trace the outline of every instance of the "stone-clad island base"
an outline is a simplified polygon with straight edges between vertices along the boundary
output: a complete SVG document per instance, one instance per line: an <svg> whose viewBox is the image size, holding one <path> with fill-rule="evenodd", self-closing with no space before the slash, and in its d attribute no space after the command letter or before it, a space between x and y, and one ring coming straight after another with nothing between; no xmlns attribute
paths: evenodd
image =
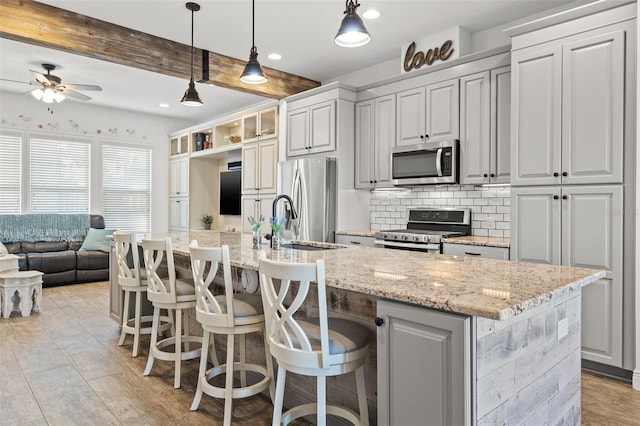
<svg viewBox="0 0 640 426"><path fill-rule="evenodd" d="M472 423L485 424L525 424L535 419L535 423L580 424L580 286L602 278L604 271L477 259L452 261L443 256L364 247L354 247L316 252L307 252L285 249L273 254L265 244L267 257L296 262L312 262L319 258L326 261L328 303L331 316L349 317L367 325L373 335L366 380L371 423L376 425L377 413L376 343L374 319L376 315L376 301L381 298L413 303L425 309L436 308L470 314L475 355L471 360L474 370L472 402L476 405ZM177 266L188 267L188 239L197 239L201 246L230 245L232 265L238 269L257 269L258 252L251 249L251 237L217 232L193 232L174 242ZM346 405L357 411L354 377L347 376L328 379L328 401ZM287 379L286 405L315 399L315 380L293 375ZM264 362L261 336L252 336L248 343L248 361ZM568 334L558 340L558 321L567 318ZM312 301L306 307L307 315L313 316L318 305ZM351 283L339 278L341 274L353 278ZM218 347L224 347L222 339L216 341ZM429 305L428 297L434 297L433 306ZM408 264L414 264L410 271L404 267ZM416 293L420 298L416 304Z"/></svg>

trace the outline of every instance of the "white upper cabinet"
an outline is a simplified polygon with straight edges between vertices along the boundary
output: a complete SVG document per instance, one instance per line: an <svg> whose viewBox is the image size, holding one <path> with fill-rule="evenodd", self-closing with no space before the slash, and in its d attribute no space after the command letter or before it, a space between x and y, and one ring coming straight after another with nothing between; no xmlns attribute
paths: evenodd
<svg viewBox="0 0 640 426"><path fill-rule="evenodd" d="M356 124L355 129L355 188L360 189L369 189L373 188L373 181L375 157L374 138L374 100L370 100L361 102L355 104L355 120Z"/></svg>
<svg viewBox="0 0 640 426"><path fill-rule="evenodd" d="M245 194L257 193L259 191L265 193L276 193L277 151L277 139L272 139L255 143L251 143L243 145L242 152L242 193Z"/></svg>
<svg viewBox="0 0 640 426"><path fill-rule="evenodd" d="M396 126L396 95L389 95L370 100L356 103L356 129L355 188L360 189L369 189L393 186L391 168L391 149L395 146Z"/></svg>
<svg viewBox="0 0 640 426"><path fill-rule="evenodd" d="M184 197L189 195L189 160L187 157L171 159L169 163L170 185L170 196L174 197L177 196Z"/></svg>
<svg viewBox="0 0 640 426"><path fill-rule="evenodd" d="M459 80L455 79L426 86L426 130L425 139L434 140L455 139L459 139Z"/></svg>
<svg viewBox="0 0 640 426"><path fill-rule="evenodd" d="M570 42L555 42L552 46L541 49L535 46L512 54L513 85L515 106L512 118L512 184L520 185L623 183L623 171L625 47L625 35L623 29Z"/></svg>
<svg viewBox="0 0 640 426"><path fill-rule="evenodd" d="M563 45L563 76L562 177L562 184L620 183L623 181L623 156L625 51L624 53L625 35L623 29L613 32Z"/></svg>
<svg viewBox="0 0 640 426"><path fill-rule="evenodd" d="M460 179L462 184L481 184L490 182L491 157L490 118L491 101L490 94L490 72L484 72L463 77L460 81L460 93L461 97L460 110L460 148L461 168Z"/></svg>
<svg viewBox="0 0 640 426"><path fill-rule="evenodd" d="M511 66L505 66L491 71L491 152L490 178L491 183L510 183L511 139Z"/></svg>
<svg viewBox="0 0 640 426"><path fill-rule="evenodd" d="M536 185L559 184L561 164L560 150L561 138L561 47L557 46L549 49L530 51L526 48L523 52L512 53L512 82L514 107L512 111L512 120L511 124L512 140L511 167L512 171L511 181L513 185Z"/></svg>
<svg viewBox="0 0 640 426"><path fill-rule="evenodd" d="M263 140L277 137L278 133L277 124L278 126L277 107L273 107L243 116L243 123L242 127L243 135L243 142L251 142L259 140Z"/></svg>
<svg viewBox="0 0 640 426"><path fill-rule="evenodd" d="M459 79L453 79L401 92L397 94L397 129L396 146L411 145L431 140L459 139Z"/></svg>
<svg viewBox="0 0 640 426"><path fill-rule="evenodd" d="M170 156L173 157L182 155L189 154L189 134L183 134L170 139Z"/></svg>
<svg viewBox="0 0 640 426"><path fill-rule="evenodd" d="M425 88L422 87L405 91L397 94L397 136L396 143L398 146L407 145L411 145L425 141L425 132L426 128L425 123L426 119L425 112Z"/></svg>
<svg viewBox="0 0 640 426"><path fill-rule="evenodd" d="M510 89L510 66L467 76L460 79L460 134L461 166L460 181L464 184L509 183L510 171Z"/></svg>
<svg viewBox="0 0 640 426"><path fill-rule="evenodd" d="M291 109L287 114L287 156L295 156L333 151L336 149L336 100L330 100L301 108Z"/></svg>

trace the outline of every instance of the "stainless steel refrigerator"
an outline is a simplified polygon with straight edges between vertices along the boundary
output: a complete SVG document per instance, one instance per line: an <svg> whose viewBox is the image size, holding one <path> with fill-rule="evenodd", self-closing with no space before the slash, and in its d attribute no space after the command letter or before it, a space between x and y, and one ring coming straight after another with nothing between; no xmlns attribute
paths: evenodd
<svg viewBox="0 0 640 426"><path fill-rule="evenodd" d="M279 163L279 170L278 193L288 195L293 201L293 206L298 218L291 221L291 211L286 201L280 200L277 207L277 216L288 218L283 237L293 239L326 242L335 242L336 206L336 158L304 158L302 159L284 161Z"/></svg>

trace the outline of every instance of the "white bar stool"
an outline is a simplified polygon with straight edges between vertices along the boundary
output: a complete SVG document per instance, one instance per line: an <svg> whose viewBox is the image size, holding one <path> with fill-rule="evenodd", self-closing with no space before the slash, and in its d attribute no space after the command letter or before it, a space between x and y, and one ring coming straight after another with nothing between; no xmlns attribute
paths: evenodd
<svg viewBox="0 0 640 426"><path fill-rule="evenodd" d="M151 334L153 316L142 316L142 299L146 297L147 287L146 274L143 274L140 268L137 240L134 232L117 231L112 234L115 248L115 255L118 268L118 284L124 292L124 300L122 312L121 335L118 343L121 347L124 343L127 335L132 335L134 339L132 353L133 358L138 356L140 334ZM165 322L159 327L159 331L168 330L171 326L169 317L164 316L160 319ZM133 293L135 300L135 311L134 316L130 318L130 298ZM143 327L144 322L147 326Z"/></svg>
<svg viewBox="0 0 640 426"><path fill-rule="evenodd" d="M297 418L316 413L318 425L326 425L326 415L340 416L356 425L369 425L364 369L371 333L367 328L355 322L337 318L328 318L327 311L324 264L323 260L307 264L284 263L267 260L263 252L259 259L260 283L270 352L278 364L273 421L273 425L287 424ZM299 405L282 414L286 372L317 377L317 402ZM349 408L326 404L326 377L341 375L355 371L360 415ZM312 281L317 282L318 318L293 318L308 296Z"/></svg>
<svg viewBox="0 0 640 426"><path fill-rule="evenodd" d="M196 317L203 329L202 350L197 387L191 410L197 410L203 394L225 399L224 425L230 425L232 416L232 402L234 398L243 398L258 394L268 387L273 401L274 396L273 375L273 362L266 345L267 338L265 334L265 351L267 367L246 362L245 345L245 337L247 333L264 332L264 316L261 296L254 294L234 294L232 280L228 246L213 248L198 248L196 240L190 243L190 256L197 297ZM212 334L225 334L227 341L226 363L218 366ZM218 272L220 263L222 265L224 284L224 295L214 296L209 288ZM247 370L261 375L262 379L255 384L247 385L246 374ZM225 373L225 387L213 386L208 380ZM239 336L240 362L234 362L234 344L236 335ZM207 356L211 335L213 368L207 370ZM234 387L234 371L240 372L240 387Z"/></svg>
<svg viewBox="0 0 640 426"><path fill-rule="evenodd" d="M149 375L156 358L160 360L175 362L174 388L180 388L181 370L181 361L194 359L200 356L202 339L200 336L190 336L189 331L189 318L186 314L183 329L183 311L195 308L196 304L195 289L191 280L176 279L175 268L171 240L168 236L166 239L143 239L142 246L148 285L147 296L154 306L151 340L148 360L144 372L145 376ZM167 309L170 313L175 312L175 325L174 336L158 341L157 337L159 328L161 309ZM158 274L158 270L163 259L165 252L169 278L161 279ZM162 349L173 344L175 351L172 353ZM191 343L198 343L197 349L191 350ZM185 351L181 350L184 343Z"/></svg>

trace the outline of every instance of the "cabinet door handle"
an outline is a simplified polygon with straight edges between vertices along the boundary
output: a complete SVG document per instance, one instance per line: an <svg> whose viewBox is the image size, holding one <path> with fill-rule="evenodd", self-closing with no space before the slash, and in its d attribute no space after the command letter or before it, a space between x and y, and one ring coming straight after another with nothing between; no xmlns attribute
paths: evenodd
<svg viewBox="0 0 640 426"><path fill-rule="evenodd" d="M362 243L358 241L350 241L351 244L355 245L359 245Z"/></svg>
<svg viewBox="0 0 640 426"><path fill-rule="evenodd" d="M492 177L495 177L495 175L496 174L492 173L491 172L490 177L494 178Z"/></svg>
<svg viewBox="0 0 640 426"><path fill-rule="evenodd" d="M474 256L481 256L481 253L467 252L465 252L465 255Z"/></svg>
<svg viewBox="0 0 640 426"><path fill-rule="evenodd" d="M429 137L428 133L427 135L426 133L425 138L428 139Z"/></svg>
<svg viewBox="0 0 640 426"><path fill-rule="evenodd" d="M374 183L377 183L377 180L374 180Z"/></svg>
<svg viewBox="0 0 640 426"><path fill-rule="evenodd" d="M376 317L374 321L375 325L379 327L383 325L384 324L384 320L382 318L378 317Z"/></svg>
<svg viewBox="0 0 640 426"><path fill-rule="evenodd" d="M420 135L420 139L424 139L424 135Z"/></svg>
<svg viewBox="0 0 640 426"><path fill-rule="evenodd" d="M568 175L568 171L567 173L566 171L562 173L563 178L564 177L567 177Z"/></svg>
<svg viewBox="0 0 640 426"><path fill-rule="evenodd" d="M484 173L486 174L483 174L483 177L486 178L488 177L488 174Z"/></svg>
<svg viewBox="0 0 640 426"><path fill-rule="evenodd" d="M559 198L559 196L558 195L554 195L553 198L554 200L558 200Z"/></svg>
<svg viewBox="0 0 640 426"><path fill-rule="evenodd" d="M567 195L563 195L562 198L563 200L567 200L568 198L568 196Z"/></svg>
<svg viewBox="0 0 640 426"><path fill-rule="evenodd" d="M373 180L370 180L369 183L372 184L373 184Z"/></svg>
<svg viewBox="0 0 640 426"><path fill-rule="evenodd" d="M553 175L554 177L558 177L559 175L559 173L558 172L554 172Z"/></svg>

